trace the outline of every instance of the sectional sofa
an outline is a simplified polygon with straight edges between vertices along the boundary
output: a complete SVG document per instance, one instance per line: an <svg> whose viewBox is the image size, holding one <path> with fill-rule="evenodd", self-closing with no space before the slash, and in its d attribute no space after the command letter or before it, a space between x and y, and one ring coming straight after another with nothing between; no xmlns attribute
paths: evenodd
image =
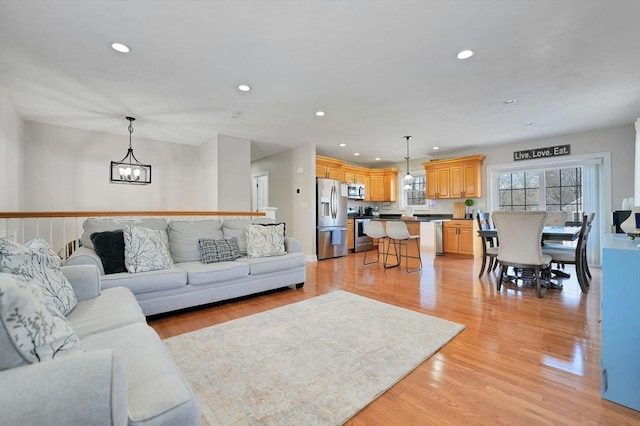
<svg viewBox="0 0 640 426"><path fill-rule="evenodd" d="M107 289L122 286L132 291L145 315L149 316L243 296L289 286L303 287L306 277L306 257L302 250L302 241L286 235L285 225L281 223L283 249L275 253L260 251L259 243L274 236L272 232L261 240L259 235L253 240L246 229L271 231L279 223L269 218L249 219L210 219L187 221L168 221L158 218L150 218L133 221L89 218L83 224L84 231L81 240L81 247L67 260L66 265L93 265L100 271L102 288ZM128 226L139 227L156 230L167 235L170 259L166 268L133 273L128 271L111 273L105 270L104 258L97 253L91 237L122 229ZM237 255L233 259L204 264L199 240L206 240L210 243L236 240L237 244Z"/></svg>

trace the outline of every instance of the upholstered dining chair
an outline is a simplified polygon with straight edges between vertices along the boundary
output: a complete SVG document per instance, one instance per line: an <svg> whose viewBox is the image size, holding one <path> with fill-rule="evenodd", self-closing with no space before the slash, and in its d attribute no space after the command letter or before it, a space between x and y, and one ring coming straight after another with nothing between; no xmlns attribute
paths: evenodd
<svg viewBox="0 0 640 426"><path fill-rule="evenodd" d="M422 270L422 262L420 256L419 235L410 234L406 225L403 221L386 221L386 231L387 235L390 240L387 252L387 256L385 256L385 268L390 268L399 266L403 257L405 258L406 272L416 272ZM391 250L391 244L393 244L395 255L397 262L392 265L387 265L387 258ZM409 256L409 241L415 240L417 252L417 256ZM418 259L420 267L416 268L409 268L409 259ZM404 249L404 256L403 253L403 247Z"/></svg>
<svg viewBox="0 0 640 426"><path fill-rule="evenodd" d="M385 243L387 240L387 235L381 222L379 221L369 221L364 223L364 233L372 239L377 245L377 255L375 260L367 262L367 254L370 250L366 250L364 255L363 264L367 265L372 264L378 262L381 254L385 256L384 258L386 263L386 258L387 250L385 247Z"/></svg>
<svg viewBox="0 0 640 426"><path fill-rule="evenodd" d="M557 227L561 227L565 226L568 214L566 211L547 211L547 219L544 226Z"/></svg>
<svg viewBox="0 0 640 426"><path fill-rule="evenodd" d="M576 274L581 289L583 293L587 293L590 286L589 279L592 277L588 268L586 251L588 238L592 225L596 213L590 213L584 215L576 247L554 245L553 247L549 246L543 247L543 253L552 257L552 262L561 265L571 264L575 265Z"/></svg>
<svg viewBox="0 0 640 426"><path fill-rule="evenodd" d="M499 248L497 259L500 263L501 268L497 283L497 291L501 290L503 280L509 266L533 271L533 279L535 279L537 297L542 297L541 273L548 279L552 256L543 254L541 244L543 231L547 216L547 211L496 211L492 213L492 218L498 234Z"/></svg>
<svg viewBox="0 0 640 426"><path fill-rule="evenodd" d="M483 258L479 278L481 278L488 260L487 274L493 270L495 270L497 266L498 245L494 237L484 237L480 236L482 243ZM476 218L479 229L483 230L492 228L491 224L490 213L486 212L478 212Z"/></svg>

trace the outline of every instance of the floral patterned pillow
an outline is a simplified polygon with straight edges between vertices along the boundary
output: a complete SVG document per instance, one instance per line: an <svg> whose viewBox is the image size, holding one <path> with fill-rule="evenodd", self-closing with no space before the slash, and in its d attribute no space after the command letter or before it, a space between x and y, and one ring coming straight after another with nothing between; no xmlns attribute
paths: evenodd
<svg viewBox="0 0 640 426"><path fill-rule="evenodd" d="M63 314L48 305L39 287L23 276L0 272L0 371L29 363L41 362L54 359L67 352L81 350L77 336Z"/></svg>
<svg viewBox="0 0 640 426"><path fill-rule="evenodd" d="M0 271L22 276L39 287L48 306L52 307L65 315L71 312L77 304L77 298L71 285L61 272L60 265L60 258L49 247L45 240L37 238L29 242L27 247L4 238L0 238Z"/></svg>
<svg viewBox="0 0 640 426"><path fill-rule="evenodd" d="M171 268L173 264L169 248L167 232L163 230L156 230L135 226L125 225L123 232L125 247L125 266L130 273L167 269Z"/></svg>
<svg viewBox="0 0 640 426"><path fill-rule="evenodd" d="M281 256L286 254L284 240L284 224L281 223L276 225L272 224L268 225L254 224L250 224L246 226L247 234L247 257L254 258L276 256Z"/></svg>

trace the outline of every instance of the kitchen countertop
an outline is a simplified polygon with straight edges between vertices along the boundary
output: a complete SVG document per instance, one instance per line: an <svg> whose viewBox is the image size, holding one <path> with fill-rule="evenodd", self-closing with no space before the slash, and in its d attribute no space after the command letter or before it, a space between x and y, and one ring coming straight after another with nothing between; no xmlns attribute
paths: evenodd
<svg viewBox="0 0 640 426"><path fill-rule="evenodd" d="M417 214L412 217L404 217L401 215L396 215L383 217L382 215L375 220L388 221L395 221L400 220L408 222L426 222L447 220L451 220L453 215L449 214Z"/></svg>

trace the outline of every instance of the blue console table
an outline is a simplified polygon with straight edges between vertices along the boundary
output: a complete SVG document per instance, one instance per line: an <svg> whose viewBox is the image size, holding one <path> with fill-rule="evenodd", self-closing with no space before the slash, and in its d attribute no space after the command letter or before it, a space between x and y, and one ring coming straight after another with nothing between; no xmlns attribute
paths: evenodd
<svg viewBox="0 0 640 426"><path fill-rule="evenodd" d="M602 347L601 366L602 376L601 389L603 398L631 408L640 411L640 248L636 247L640 244L640 239L630 240L625 234L607 234L603 248L602 285L602 297L601 301L602 317Z"/></svg>

